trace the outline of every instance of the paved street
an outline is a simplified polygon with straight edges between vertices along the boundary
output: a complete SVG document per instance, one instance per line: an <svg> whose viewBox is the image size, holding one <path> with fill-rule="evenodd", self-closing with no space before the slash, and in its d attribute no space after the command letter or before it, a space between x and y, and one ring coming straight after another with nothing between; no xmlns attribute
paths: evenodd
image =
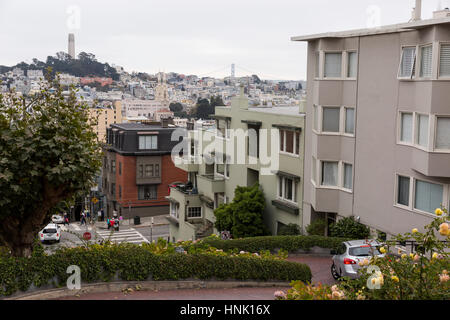
<svg viewBox="0 0 450 320"><path fill-rule="evenodd" d="M94 293L81 295L80 297L69 297L61 298L60 300L155 300L274 300L274 291L281 290L286 292L290 287L275 287L271 288L242 288L220 289L183 289L173 290L151 291L135 291L130 294L125 294L121 292ZM335 283L330 271L331 260L331 256L296 255L288 258L289 261L304 263L310 266L313 275L312 282L317 283L319 282L330 285Z"/></svg>
<svg viewBox="0 0 450 320"><path fill-rule="evenodd" d="M61 239L60 243L45 243L44 246L46 251L50 253L60 247L73 247L81 245L83 242L82 238L84 232L90 232L92 236L91 241L96 241L96 242L109 239L110 240L117 243L126 242L138 244L145 242L149 243L152 238L155 242L160 236L166 240L169 238L169 226L166 224L160 224L153 226L152 231L148 225L129 226L128 224L121 225L119 231L108 230L105 222L99 222L94 225L82 225L78 222L74 222L67 226L61 225Z"/></svg>

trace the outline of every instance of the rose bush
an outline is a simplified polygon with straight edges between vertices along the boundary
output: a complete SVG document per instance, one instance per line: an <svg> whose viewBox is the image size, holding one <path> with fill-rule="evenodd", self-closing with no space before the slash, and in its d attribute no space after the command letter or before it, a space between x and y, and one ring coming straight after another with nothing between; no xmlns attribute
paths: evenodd
<svg viewBox="0 0 450 320"><path fill-rule="evenodd" d="M305 299L337 299L360 300L446 300L450 299L450 280L449 272L450 268L449 249L450 230L448 224L448 209L439 208L435 210L436 218L429 224L425 226L422 233L415 227L411 232L399 235L386 242L380 251L387 253L385 257L373 257L360 262L360 279L353 280L345 278L337 285L332 287L328 286L305 284L297 282L292 283L292 288L285 294L278 293L276 299L286 299L290 300ZM391 248L400 243L404 243L407 241L414 241L416 248L414 253L407 254L402 251L392 252Z"/></svg>

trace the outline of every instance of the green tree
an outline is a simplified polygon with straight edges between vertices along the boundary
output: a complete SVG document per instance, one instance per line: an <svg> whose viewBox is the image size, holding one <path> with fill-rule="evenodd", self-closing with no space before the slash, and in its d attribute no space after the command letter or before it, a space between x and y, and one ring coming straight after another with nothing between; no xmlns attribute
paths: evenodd
<svg viewBox="0 0 450 320"><path fill-rule="evenodd" d="M170 111L175 112L173 113L182 112L183 110L183 105L181 103L177 102L175 103L170 103L169 107Z"/></svg>
<svg viewBox="0 0 450 320"><path fill-rule="evenodd" d="M333 224L330 228L330 236L334 237L338 237L356 239L364 239L369 237L370 233L370 229L366 226L356 221L355 221L354 217L346 217Z"/></svg>
<svg viewBox="0 0 450 320"><path fill-rule="evenodd" d="M200 119L210 119L210 115L213 114L214 114L214 107L211 106L209 100L207 99L203 99L199 98L197 103L196 105L195 116Z"/></svg>
<svg viewBox="0 0 450 320"><path fill-rule="evenodd" d="M71 88L69 97L64 97L57 78L54 82L42 83L40 92L27 101L13 92L0 95L0 240L10 248L14 256L29 256L38 232L50 221L50 217L64 201L69 200L82 191L87 190L93 185L95 176L101 166L101 149L91 125L96 123L96 119L89 117L88 106L76 100L75 89Z"/></svg>
<svg viewBox="0 0 450 320"><path fill-rule="evenodd" d="M228 204L224 204L217 208L214 212L216 218L215 227L220 231L226 230L231 232L233 238L249 237L267 235L268 231L263 222L263 214L265 206L264 194L257 183L253 187L242 187L238 186L235 190L234 200Z"/></svg>

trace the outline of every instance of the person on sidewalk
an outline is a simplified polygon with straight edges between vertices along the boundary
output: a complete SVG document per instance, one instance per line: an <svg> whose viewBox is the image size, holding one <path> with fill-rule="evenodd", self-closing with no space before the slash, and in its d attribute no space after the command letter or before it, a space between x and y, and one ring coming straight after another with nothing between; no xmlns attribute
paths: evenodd
<svg viewBox="0 0 450 320"><path fill-rule="evenodd" d="M68 213L67 215L66 211L63 216L64 221L63 223L64 227L66 224L69 225Z"/></svg>
<svg viewBox="0 0 450 320"><path fill-rule="evenodd" d="M80 222L81 226L82 225L86 223L86 216L85 212L82 212Z"/></svg>

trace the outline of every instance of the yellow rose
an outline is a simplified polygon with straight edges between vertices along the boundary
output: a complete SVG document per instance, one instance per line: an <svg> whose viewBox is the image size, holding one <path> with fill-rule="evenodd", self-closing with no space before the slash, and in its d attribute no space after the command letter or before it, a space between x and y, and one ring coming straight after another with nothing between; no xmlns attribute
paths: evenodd
<svg viewBox="0 0 450 320"><path fill-rule="evenodd" d="M395 282L399 282L399 278L396 276L391 276L391 279Z"/></svg>
<svg viewBox="0 0 450 320"><path fill-rule="evenodd" d="M401 257L403 259L405 259L407 256L407 254L402 254Z"/></svg>
<svg viewBox="0 0 450 320"><path fill-rule="evenodd" d="M439 208L438 207L435 211L435 213L437 216L441 216L443 213L443 211Z"/></svg>
<svg viewBox="0 0 450 320"><path fill-rule="evenodd" d="M444 236L445 236L449 234L449 224L447 223L442 223L439 227L439 233Z"/></svg>
<svg viewBox="0 0 450 320"><path fill-rule="evenodd" d="M415 228L411 230L413 231L412 232L413 234L418 232L418 230L419 229Z"/></svg>
<svg viewBox="0 0 450 320"><path fill-rule="evenodd" d="M379 251L383 254L386 253L386 249L383 247L381 247Z"/></svg>
<svg viewBox="0 0 450 320"><path fill-rule="evenodd" d="M414 258L414 254L412 253L409 254L409 255L412 260Z"/></svg>
<svg viewBox="0 0 450 320"><path fill-rule="evenodd" d="M434 252L436 253L433 253L432 257L433 259L437 259L438 257L438 253Z"/></svg>

